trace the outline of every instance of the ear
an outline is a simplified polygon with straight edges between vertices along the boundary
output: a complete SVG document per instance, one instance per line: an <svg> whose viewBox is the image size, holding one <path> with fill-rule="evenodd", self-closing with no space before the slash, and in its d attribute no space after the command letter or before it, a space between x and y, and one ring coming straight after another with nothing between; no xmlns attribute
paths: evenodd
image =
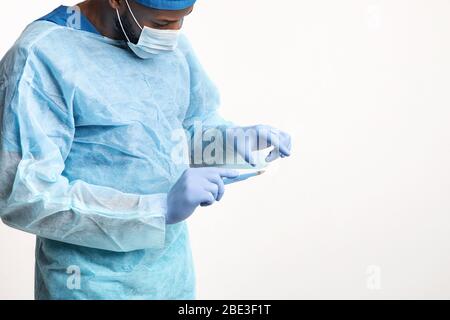
<svg viewBox="0 0 450 320"><path fill-rule="evenodd" d="M120 10L122 6L124 1L120 0L108 0L109 5L115 10L118 9Z"/></svg>

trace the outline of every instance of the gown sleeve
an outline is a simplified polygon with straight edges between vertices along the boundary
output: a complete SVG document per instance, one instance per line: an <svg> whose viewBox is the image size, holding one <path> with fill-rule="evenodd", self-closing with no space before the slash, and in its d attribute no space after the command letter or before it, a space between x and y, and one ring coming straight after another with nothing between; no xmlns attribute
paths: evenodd
<svg viewBox="0 0 450 320"><path fill-rule="evenodd" d="M189 66L190 76L190 102L183 125L185 129L190 130L196 122L200 122L204 128L221 128L234 127L235 124L222 118L219 112L220 102L220 95L218 89L209 77L199 61L195 53L186 36L182 35L180 42L180 47L185 56Z"/></svg>
<svg viewBox="0 0 450 320"><path fill-rule="evenodd" d="M36 73L32 66L36 63L31 54L13 48L0 63L0 217L6 225L41 237L72 244L118 252L125 252L148 248L160 249L164 247L165 239L166 194L154 194L144 195L124 193L113 188L90 184L80 180L70 181L63 175L66 159L69 153L74 136L75 129L73 112L70 103L46 89L58 85L53 75L49 73Z"/></svg>
<svg viewBox="0 0 450 320"><path fill-rule="evenodd" d="M202 139L201 135L196 134L197 126L201 125L203 137L208 137L220 135L223 143L223 147L222 152L224 156L224 161L218 164L215 158L208 155L209 141L200 143L206 152L196 152L191 149L191 161L197 165L199 165L195 155L201 153L203 163L200 166L210 165L231 168L235 168L248 167L241 164L245 162L241 156L237 155L238 159L234 159L233 147L227 144L226 137L226 130L232 128L239 128L236 124L223 118L220 114L219 110L221 102L219 90L210 78L202 66L189 41L185 35L182 35L180 42L180 48L184 55L189 66L190 74L190 103L183 124L184 129L187 131L189 140L193 141L192 146L198 146L197 139Z"/></svg>

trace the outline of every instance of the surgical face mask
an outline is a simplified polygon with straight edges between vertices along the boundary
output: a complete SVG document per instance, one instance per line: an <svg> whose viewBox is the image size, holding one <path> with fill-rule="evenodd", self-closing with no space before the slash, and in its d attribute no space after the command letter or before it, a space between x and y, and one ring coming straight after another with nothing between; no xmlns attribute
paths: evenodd
<svg viewBox="0 0 450 320"><path fill-rule="evenodd" d="M129 48L139 57L143 59L150 59L155 55L175 50L177 46L180 30L163 30L146 27L147 26L142 27L137 20L127 0L126 1L127 7L135 22L141 30L141 33L137 44L132 43L124 28L118 9L116 11L119 21L119 23L126 38Z"/></svg>

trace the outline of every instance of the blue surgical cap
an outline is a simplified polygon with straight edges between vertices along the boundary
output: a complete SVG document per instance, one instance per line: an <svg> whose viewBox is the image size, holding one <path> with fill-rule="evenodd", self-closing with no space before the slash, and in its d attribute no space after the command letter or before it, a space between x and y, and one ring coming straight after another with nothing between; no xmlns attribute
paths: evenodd
<svg viewBox="0 0 450 320"><path fill-rule="evenodd" d="M144 6L156 9L163 10L180 10L185 9L193 5L196 1L197 0L134 0L138 3Z"/></svg>

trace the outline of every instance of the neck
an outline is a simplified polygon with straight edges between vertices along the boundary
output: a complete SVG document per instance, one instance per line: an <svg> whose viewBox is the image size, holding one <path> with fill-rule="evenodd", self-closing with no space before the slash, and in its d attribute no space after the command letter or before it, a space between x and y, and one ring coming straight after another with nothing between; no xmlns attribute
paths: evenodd
<svg viewBox="0 0 450 320"><path fill-rule="evenodd" d="M108 1L87 0L77 5L82 13L90 22L96 28L99 33L106 37L117 40L123 40L123 36L122 31L116 29L116 14L113 8L109 5Z"/></svg>

